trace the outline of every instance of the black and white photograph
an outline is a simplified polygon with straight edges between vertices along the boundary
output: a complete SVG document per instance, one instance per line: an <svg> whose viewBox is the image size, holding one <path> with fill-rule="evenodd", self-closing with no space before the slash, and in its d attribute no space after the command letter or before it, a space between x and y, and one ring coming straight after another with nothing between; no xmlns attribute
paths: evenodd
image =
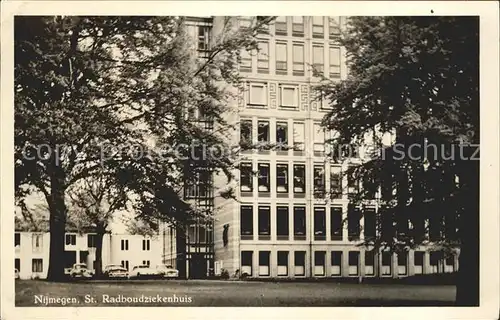
<svg viewBox="0 0 500 320"><path fill-rule="evenodd" d="M30 313L33 318L46 308L77 309L83 319L88 309L103 316L104 306L130 317L166 307L173 320L186 308L212 318L234 307L302 307L285 310L291 317L312 317L312 307L334 307L313 313L324 317L341 307L344 316L385 317L379 307L412 307L416 310L434 310L437 318L495 319L499 314L498 226L498 5L482 1L459 10L464 1L422 2L422 11L404 10L404 3L343 2L343 10L335 10L336 2L276 1L267 11L263 2L143 2L109 2L101 12L94 1L66 2L67 12L52 1L53 11L29 2L25 6L2 3L2 65L2 105L2 272L2 300L13 305L0 316L6 320ZM381 13L380 6L395 6L394 12ZM226 307L205 312L196 307ZM265 310L251 318L271 317ZM227 14L213 7L233 7ZM356 12L352 6L373 6ZM111 317L119 316L115 311L105 311ZM247 311L234 311L233 318Z"/></svg>

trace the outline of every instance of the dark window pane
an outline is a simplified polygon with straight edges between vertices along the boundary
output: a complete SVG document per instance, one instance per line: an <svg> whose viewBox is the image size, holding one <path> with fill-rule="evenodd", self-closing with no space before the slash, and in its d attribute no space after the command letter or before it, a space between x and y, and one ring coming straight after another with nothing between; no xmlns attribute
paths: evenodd
<svg viewBox="0 0 500 320"><path fill-rule="evenodd" d="M306 220L305 207L295 207L294 210L294 234L297 235L304 235L305 237L306 231Z"/></svg>
<svg viewBox="0 0 500 320"><path fill-rule="evenodd" d="M276 221L277 225L277 235L280 236L288 236L289 234L289 214L288 207L277 207L277 217Z"/></svg>
<svg viewBox="0 0 500 320"><path fill-rule="evenodd" d="M305 165L294 165L294 192L297 193L305 193Z"/></svg>
<svg viewBox="0 0 500 320"><path fill-rule="evenodd" d="M331 239L334 240L342 240L343 234L342 210L342 208L340 207L332 207L331 210L331 215L330 219L331 227L330 225L331 235Z"/></svg>
<svg viewBox="0 0 500 320"><path fill-rule="evenodd" d="M342 251L332 251L331 254L331 265L334 266L341 266L342 264Z"/></svg>
<svg viewBox="0 0 500 320"><path fill-rule="evenodd" d="M251 206L241 206L241 235L253 235L253 207Z"/></svg>
<svg viewBox="0 0 500 320"><path fill-rule="evenodd" d="M259 231L258 229L259 235L270 235L270 208L261 206L258 209L258 215Z"/></svg>
<svg viewBox="0 0 500 320"><path fill-rule="evenodd" d="M259 251L259 266L269 266L270 262L270 252L268 251Z"/></svg>

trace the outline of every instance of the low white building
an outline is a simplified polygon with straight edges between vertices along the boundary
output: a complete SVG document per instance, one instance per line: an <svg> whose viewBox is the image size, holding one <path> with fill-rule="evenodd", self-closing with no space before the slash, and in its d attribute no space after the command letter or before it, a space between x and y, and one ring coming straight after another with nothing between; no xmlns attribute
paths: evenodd
<svg viewBox="0 0 500 320"><path fill-rule="evenodd" d="M130 270L136 265L145 264L155 267L161 263L161 245L159 237L146 237L141 235L119 234L106 234L103 239L102 250L102 263L103 267L109 264L120 264ZM46 278L49 265L50 232L19 232L15 231L15 267L19 272L20 279ZM67 232L65 235L65 251L62 257L66 268L70 268L75 263L85 263L90 270L95 270L96 235L91 233L86 234L82 234Z"/></svg>

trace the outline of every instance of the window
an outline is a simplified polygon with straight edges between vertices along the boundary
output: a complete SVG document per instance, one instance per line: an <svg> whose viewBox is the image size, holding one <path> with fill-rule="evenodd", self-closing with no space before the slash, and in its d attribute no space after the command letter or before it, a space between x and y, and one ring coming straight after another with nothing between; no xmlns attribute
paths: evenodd
<svg viewBox="0 0 500 320"><path fill-rule="evenodd" d="M298 100L299 100L298 95L298 89L297 87L289 86L280 86L280 97L281 107L288 108L292 108L296 109L299 105Z"/></svg>
<svg viewBox="0 0 500 320"><path fill-rule="evenodd" d="M342 179L341 168L338 166L332 166L330 172L330 186L331 198L334 199L338 199L342 198Z"/></svg>
<svg viewBox="0 0 500 320"><path fill-rule="evenodd" d="M258 121L258 142L261 143L268 143L270 142L269 135L269 122L267 121Z"/></svg>
<svg viewBox="0 0 500 320"><path fill-rule="evenodd" d="M277 240L289 240L289 212L288 207L283 206L279 206L277 207L276 218L276 222Z"/></svg>
<svg viewBox="0 0 500 320"><path fill-rule="evenodd" d="M259 42L258 45L258 52L257 63L258 73L269 73L269 43L265 42Z"/></svg>
<svg viewBox="0 0 500 320"><path fill-rule="evenodd" d="M301 164L295 164L294 167L294 193L305 193L305 183L306 179L305 172L305 165Z"/></svg>
<svg viewBox="0 0 500 320"><path fill-rule="evenodd" d="M299 76L303 76L304 74L304 45L302 44L293 44L293 75Z"/></svg>
<svg viewBox="0 0 500 320"><path fill-rule="evenodd" d="M303 37L304 35L304 18L301 16L293 16L292 19L292 35L298 37Z"/></svg>
<svg viewBox="0 0 500 320"><path fill-rule="evenodd" d="M287 73L287 44L285 43L276 43L276 74L282 75L286 75Z"/></svg>
<svg viewBox="0 0 500 320"><path fill-rule="evenodd" d="M305 207L294 207L294 239L297 240L305 240L306 238L306 220Z"/></svg>
<svg viewBox="0 0 500 320"><path fill-rule="evenodd" d="M32 245L33 251L38 252L39 252L42 250L43 246L43 234L34 233L32 236Z"/></svg>
<svg viewBox="0 0 500 320"><path fill-rule="evenodd" d="M145 251L150 251L150 239L143 239L142 242L142 250Z"/></svg>
<svg viewBox="0 0 500 320"><path fill-rule="evenodd" d="M122 239L121 242L121 250L124 251L128 250L129 248L129 241L126 239Z"/></svg>
<svg viewBox="0 0 500 320"><path fill-rule="evenodd" d="M332 275L338 276L341 275L342 261L342 251L332 251L331 254L331 267Z"/></svg>
<svg viewBox="0 0 500 320"><path fill-rule="evenodd" d="M97 244L97 235L95 234L88 234L87 237L87 246L90 248L96 248Z"/></svg>
<svg viewBox="0 0 500 320"><path fill-rule="evenodd" d="M259 173L258 180L258 191L261 192L269 192L270 190L270 177L269 173L270 164L260 163L258 165L258 175Z"/></svg>
<svg viewBox="0 0 500 320"><path fill-rule="evenodd" d="M352 196L358 193L359 191L359 182L355 172L351 167L351 171L350 171L347 176L348 188L348 194Z"/></svg>
<svg viewBox="0 0 500 320"><path fill-rule="evenodd" d="M320 165L314 165L313 169L314 179L314 196L318 198L324 197L325 189L325 183L324 166Z"/></svg>
<svg viewBox="0 0 500 320"><path fill-rule="evenodd" d="M278 251L277 254L277 264L278 268L277 273L278 276L284 276L288 275L288 258L289 252L287 251Z"/></svg>
<svg viewBox="0 0 500 320"><path fill-rule="evenodd" d="M258 224L259 240L270 240L270 207L266 206L259 206L258 209Z"/></svg>
<svg viewBox="0 0 500 320"><path fill-rule="evenodd" d="M241 239L244 240L252 240L253 238L253 207L251 206L246 206L246 205L240 207L240 225Z"/></svg>
<svg viewBox="0 0 500 320"><path fill-rule="evenodd" d="M254 106L263 106L267 105L267 86L264 84L251 84L249 90L249 105Z"/></svg>
<svg viewBox="0 0 500 320"><path fill-rule="evenodd" d="M305 256L306 252L304 251L295 251L294 256L295 275L297 276L301 276L305 275Z"/></svg>
<svg viewBox="0 0 500 320"><path fill-rule="evenodd" d="M343 232L342 211L342 207L331 207L330 228L331 236L331 240L335 241L339 241L342 240L343 236Z"/></svg>
<svg viewBox="0 0 500 320"><path fill-rule="evenodd" d="M323 38L324 36L324 17L322 16L313 16L312 19L312 29L313 37L316 38Z"/></svg>
<svg viewBox="0 0 500 320"><path fill-rule="evenodd" d="M318 251L314 252L314 265L315 269L314 271L314 275L319 276L324 276L325 274L325 260L326 252L322 251Z"/></svg>
<svg viewBox="0 0 500 320"><path fill-rule="evenodd" d="M365 274L368 275L374 275L375 273L374 266L375 268L375 251L371 250L372 251L365 251Z"/></svg>
<svg viewBox="0 0 500 320"><path fill-rule="evenodd" d="M206 170L202 171L194 172L191 179L186 179L185 196L187 198L205 198L208 196L209 188L211 180L211 173Z"/></svg>
<svg viewBox="0 0 500 320"><path fill-rule="evenodd" d="M407 259L408 257L407 252L400 252L397 254L398 268L398 275L406 275L407 273Z"/></svg>
<svg viewBox="0 0 500 320"><path fill-rule="evenodd" d="M294 140L293 142L294 146L294 150L301 151L305 150L305 124L301 122L294 122L293 127L293 134Z"/></svg>
<svg viewBox="0 0 500 320"><path fill-rule="evenodd" d="M423 266L424 264L424 258L425 252L421 251L415 251L414 254L414 264L419 266Z"/></svg>
<svg viewBox="0 0 500 320"><path fill-rule="evenodd" d="M21 239L20 237L20 233L15 233L14 238L15 247L20 246Z"/></svg>
<svg viewBox="0 0 500 320"><path fill-rule="evenodd" d="M317 153L323 154L325 150L325 132L324 130L319 123L315 123L313 126L314 134L314 152Z"/></svg>
<svg viewBox="0 0 500 320"><path fill-rule="evenodd" d="M376 216L375 209L371 208L366 208L364 214L364 236L365 240L375 240L376 234Z"/></svg>
<svg viewBox="0 0 500 320"><path fill-rule="evenodd" d="M441 252L433 251L435 252L430 252L430 265L431 273L438 273L439 271L439 261L440 261L442 256Z"/></svg>
<svg viewBox="0 0 500 320"><path fill-rule="evenodd" d="M241 261L242 269L241 274L246 273L251 276L252 275L253 257L253 251L242 251L241 254Z"/></svg>
<svg viewBox="0 0 500 320"><path fill-rule="evenodd" d="M352 241L359 240L360 234L360 222L361 216L360 209L349 203L348 208L348 218L347 216L348 224L348 235L349 241Z"/></svg>
<svg viewBox="0 0 500 320"><path fill-rule="evenodd" d="M286 164L277 164L276 167L277 172L276 173L277 193L288 193L288 165Z"/></svg>
<svg viewBox="0 0 500 320"><path fill-rule="evenodd" d="M148 266L149 268L150 264L150 260L144 260L143 259L142 264Z"/></svg>
<svg viewBox="0 0 500 320"><path fill-rule="evenodd" d="M247 72L251 72L252 70L252 57L249 51L245 49L242 49L240 57L240 71Z"/></svg>
<svg viewBox="0 0 500 320"><path fill-rule="evenodd" d="M129 270L129 261L127 260L122 260L121 262L121 266L126 269Z"/></svg>
<svg viewBox="0 0 500 320"><path fill-rule="evenodd" d="M259 275L264 276L269 276L270 274L270 251L259 251Z"/></svg>
<svg viewBox="0 0 500 320"><path fill-rule="evenodd" d="M349 271L349 275L358 275L359 257L359 252L357 251L349 251L348 257Z"/></svg>
<svg viewBox="0 0 500 320"><path fill-rule="evenodd" d="M283 16L277 16L275 20L275 34L278 35L282 35L286 36L287 34L287 17Z"/></svg>
<svg viewBox="0 0 500 320"><path fill-rule="evenodd" d="M286 122L277 122L276 125L276 141L279 150L287 151L288 141L288 123Z"/></svg>
<svg viewBox="0 0 500 320"><path fill-rule="evenodd" d="M313 48L313 69L321 74L323 74L324 68L324 47L320 45L314 45Z"/></svg>
<svg viewBox="0 0 500 320"><path fill-rule="evenodd" d="M253 178L252 167L252 163L241 163L240 166L240 191L243 192L252 192L253 190Z"/></svg>
<svg viewBox="0 0 500 320"><path fill-rule="evenodd" d="M20 262L21 264L21 262L19 258L15 258L15 270L16 268L19 272L21 269Z"/></svg>
<svg viewBox="0 0 500 320"><path fill-rule="evenodd" d="M337 17L329 17L329 38L332 39L337 39L340 37L341 23L341 17L339 16L335 16Z"/></svg>
<svg viewBox="0 0 500 320"><path fill-rule="evenodd" d="M338 47L330 47L329 50L329 73L330 77L339 77L340 75L340 48Z"/></svg>
<svg viewBox="0 0 500 320"><path fill-rule="evenodd" d="M242 120L240 126L240 145L245 146L247 147L252 145L252 120Z"/></svg>
<svg viewBox="0 0 500 320"><path fill-rule="evenodd" d="M210 31L210 27L204 26L199 26L198 29L198 50L205 51L209 50Z"/></svg>
<svg viewBox="0 0 500 320"><path fill-rule="evenodd" d="M391 275L392 263L392 256L391 252L385 251L383 252L382 253L382 275Z"/></svg>
<svg viewBox="0 0 500 320"><path fill-rule="evenodd" d="M66 234L65 237L65 244L68 245L76 245L76 235L74 234Z"/></svg>
<svg viewBox="0 0 500 320"><path fill-rule="evenodd" d="M325 208L320 208L316 207L315 209L314 207L314 239L317 240L326 240L326 219Z"/></svg>
<svg viewBox="0 0 500 320"><path fill-rule="evenodd" d="M40 273L43 272L43 260L41 259L32 259L32 272L36 273Z"/></svg>

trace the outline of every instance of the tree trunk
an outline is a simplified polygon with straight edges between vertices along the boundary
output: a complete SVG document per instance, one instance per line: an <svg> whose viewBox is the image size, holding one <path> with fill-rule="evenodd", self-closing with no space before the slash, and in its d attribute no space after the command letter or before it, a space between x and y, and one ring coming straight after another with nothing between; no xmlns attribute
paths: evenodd
<svg viewBox="0 0 500 320"><path fill-rule="evenodd" d="M96 243L95 264L95 274L96 278L98 278L102 277L102 247L103 241L104 231L99 228L98 227L96 238Z"/></svg>
<svg viewBox="0 0 500 320"><path fill-rule="evenodd" d="M464 212L460 215L460 236L461 244L459 260L459 266L456 295L456 305L461 306L479 306L479 257L480 259L479 249L479 160L466 160L461 164L463 165L462 174L460 178L463 182L465 191L466 199Z"/></svg>
<svg viewBox="0 0 500 320"><path fill-rule="evenodd" d="M64 179L59 170L55 169L51 178L51 192L47 199L49 205L50 213L49 225L50 227L50 241L49 262L47 280L52 281L63 281L65 278L64 270L65 236L65 231L67 214L67 210L64 198L65 192L63 181Z"/></svg>

